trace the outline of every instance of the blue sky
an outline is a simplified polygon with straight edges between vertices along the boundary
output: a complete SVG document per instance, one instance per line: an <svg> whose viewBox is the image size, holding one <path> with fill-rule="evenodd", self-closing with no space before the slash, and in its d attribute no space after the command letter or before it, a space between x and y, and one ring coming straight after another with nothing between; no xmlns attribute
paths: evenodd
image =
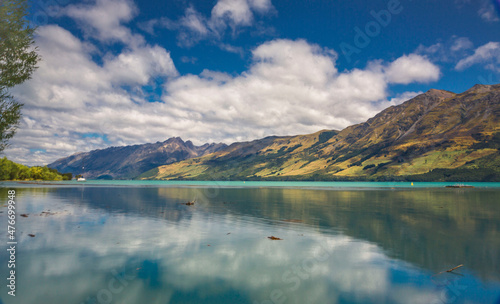
<svg viewBox="0 0 500 304"><path fill-rule="evenodd" d="M114 146L163 141L172 136L179 136L196 144L250 140L270 135L292 135L310 133L324 129L339 129L364 121L388 106L395 105L431 88L444 89L459 93L478 83L487 84L500 83L500 0L378 0L364 1L316 0L312 1L280 0L165 0L161 1L97 0L86 1L54 0L33 3L29 20L38 26L36 44L43 59L33 79L13 89L16 98L25 104L21 125L6 154L11 159L27 164L46 164L73 153Z"/></svg>

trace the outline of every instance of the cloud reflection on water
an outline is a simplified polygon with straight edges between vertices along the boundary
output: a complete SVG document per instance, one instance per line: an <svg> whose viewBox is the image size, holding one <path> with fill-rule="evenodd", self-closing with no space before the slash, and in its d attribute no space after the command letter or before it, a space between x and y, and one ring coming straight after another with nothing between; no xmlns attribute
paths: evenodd
<svg viewBox="0 0 500 304"><path fill-rule="evenodd" d="M350 236L338 230L325 231L325 227L303 223L284 223L271 218L271 214L298 215L293 211L272 208L280 202L273 201L274 192L266 199L260 194L261 216L252 217L246 210L256 206L245 205L232 193L223 194L233 202L205 202L191 207L178 204L192 194L189 189L179 190L170 189L132 190L116 189L98 190L84 189L80 197L75 189L58 189L40 194L32 189L21 196L20 206L31 213L28 218L19 220L19 266L18 297L5 303L86 303L85 299L99 297L104 304L105 294L111 294L113 303L271 303L345 303L441 303L443 290L431 281L430 272L389 256L378 244ZM121 285L116 279L118 273L124 273L134 278ZM500 290L495 283L489 290L483 292L490 299ZM40 212L49 209L56 214L40 217ZM272 241L266 238L270 235L282 237L283 241ZM302 214L315 215L302 206ZM27 237L28 232L36 234L35 238ZM474 277L471 282L479 284ZM144 204L145 200L155 203Z"/></svg>

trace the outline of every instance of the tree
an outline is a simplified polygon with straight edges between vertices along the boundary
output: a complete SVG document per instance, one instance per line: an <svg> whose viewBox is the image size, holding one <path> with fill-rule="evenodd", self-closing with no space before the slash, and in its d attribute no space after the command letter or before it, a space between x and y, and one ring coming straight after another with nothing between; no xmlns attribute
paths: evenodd
<svg viewBox="0 0 500 304"><path fill-rule="evenodd" d="M0 152L4 150L8 144L8 140L13 137L17 128L21 114L20 110L23 105L19 103L9 94L8 89L22 83L30 78L40 58L37 52L37 48L33 46L34 42L33 37L36 28L30 26L26 18L28 11L28 7L27 0L1 0L0 9Z"/></svg>

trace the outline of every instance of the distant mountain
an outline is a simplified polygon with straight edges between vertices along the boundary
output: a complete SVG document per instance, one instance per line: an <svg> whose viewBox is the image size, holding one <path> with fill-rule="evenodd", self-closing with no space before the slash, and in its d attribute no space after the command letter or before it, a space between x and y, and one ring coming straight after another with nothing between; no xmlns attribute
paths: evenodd
<svg viewBox="0 0 500 304"><path fill-rule="evenodd" d="M191 179L214 180L242 179L251 180L267 179L274 180L324 180L355 179L384 180L388 179L435 180L454 180L458 181L477 180L500 180L500 85L477 85L462 94L433 89L399 105L387 108L366 122L348 127L342 131L326 130L307 135L280 137L269 137L249 142L236 143L203 157L195 157L155 168L141 175L141 179Z"/></svg>
<svg viewBox="0 0 500 304"><path fill-rule="evenodd" d="M48 167L56 169L61 172L72 172L74 175L83 174L86 179L131 179L146 171L159 166L181 161L190 158L203 156L220 150L228 146L224 144L205 144L201 146L196 146L190 141L184 142L180 137L175 137L162 142L130 146L114 147L82 153L78 153L65 158L60 159L48 165Z"/></svg>

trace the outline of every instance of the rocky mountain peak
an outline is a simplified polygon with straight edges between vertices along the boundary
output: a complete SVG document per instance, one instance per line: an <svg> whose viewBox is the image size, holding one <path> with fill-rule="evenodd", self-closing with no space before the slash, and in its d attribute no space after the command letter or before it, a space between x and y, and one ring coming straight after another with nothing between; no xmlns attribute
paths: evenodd
<svg viewBox="0 0 500 304"><path fill-rule="evenodd" d="M126 179L133 178L146 171L159 166L200 156L215 152L226 147L226 144L205 144L201 146L196 146L190 141L185 142L179 137L172 137L161 143L118 147L114 147L82 153L74 154L68 157L60 159L47 166L57 169L62 172L70 172L74 174L82 174L89 179L101 178ZM82 169L84 163L86 169Z"/></svg>
<svg viewBox="0 0 500 304"><path fill-rule="evenodd" d="M443 90L431 89L424 93L427 96L432 97L436 97L445 99L450 98L456 95L455 93L449 91Z"/></svg>
<svg viewBox="0 0 500 304"><path fill-rule="evenodd" d="M491 85L476 84L471 88L465 92L463 93L469 93L480 94L489 92L495 88L495 86Z"/></svg>

